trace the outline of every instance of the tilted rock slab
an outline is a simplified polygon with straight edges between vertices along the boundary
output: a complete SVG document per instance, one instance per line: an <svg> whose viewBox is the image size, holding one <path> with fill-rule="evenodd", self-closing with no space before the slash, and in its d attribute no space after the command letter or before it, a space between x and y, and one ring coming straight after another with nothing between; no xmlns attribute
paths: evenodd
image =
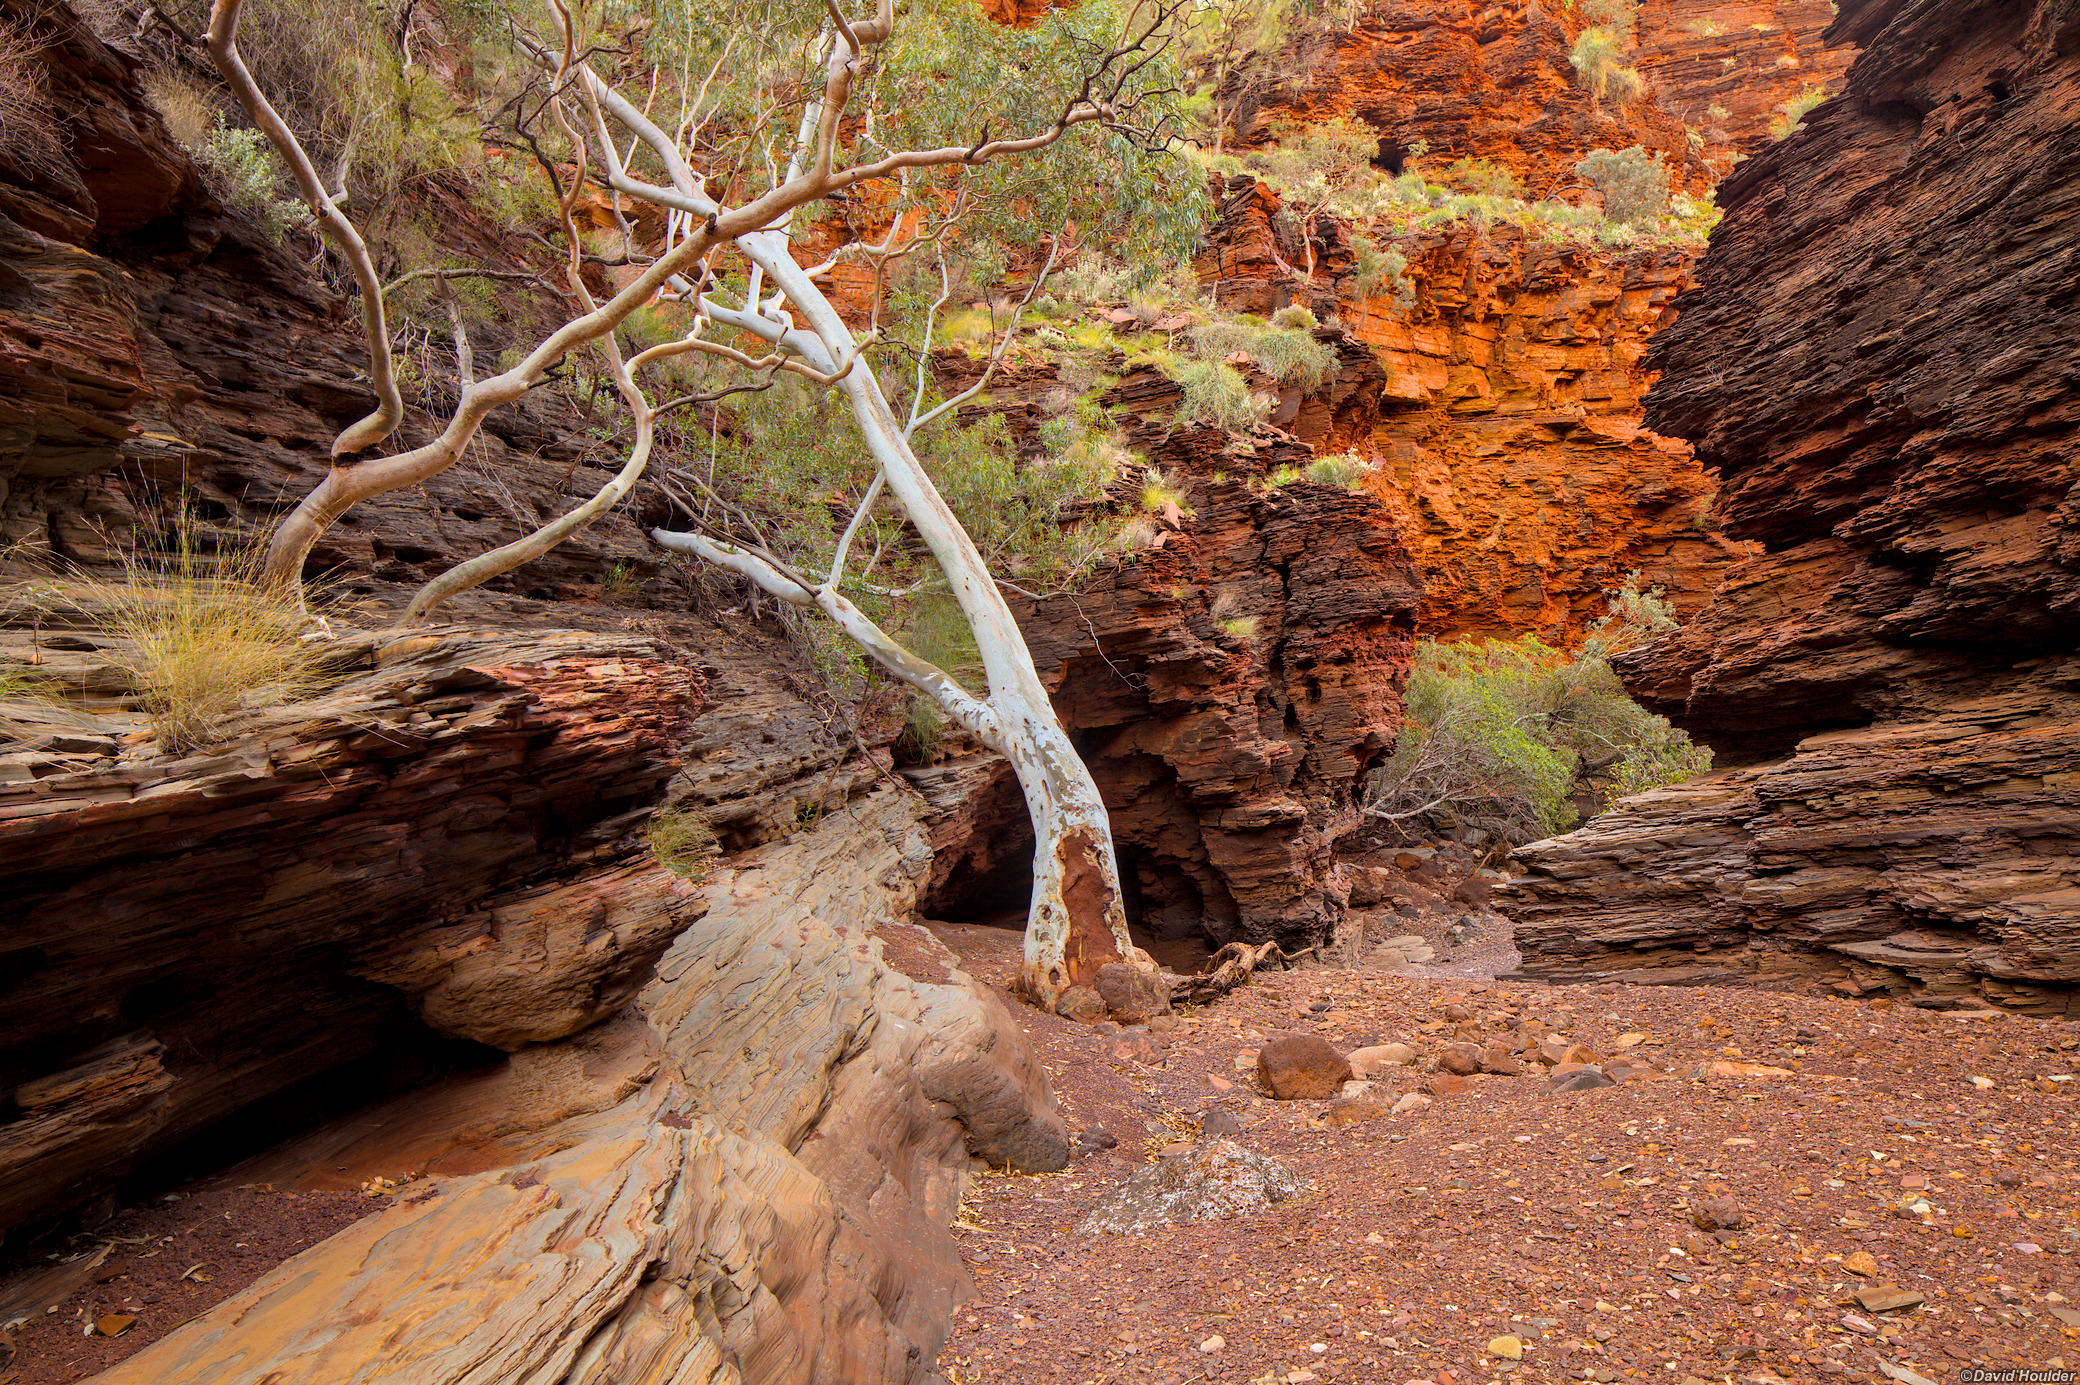
<svg viewBox="0 0 2080 1385"><path fill-rule="evenodd" d="M2080 875L2058 843L2080 817L2080 783L2072 758L2080 737L2080 708L2054 719L1991 703L1969 717L1814 737L1787 759L1628 798L1578 831L1519 849L1516 858L1531 870L1496 898L1514 922L1522 974L1555 981L1617 981L1652 984L1834 984L1853 991L1895 989L1931 998L1968 994L2041 1015L2080 1015Z"/></svg>
<svg viewBox="0 0 2080 1385"><path fill-rule="evenodd" d="M711 908L672 943L639 1003L662 1060L659 1075L618 1107L562 1126L553 1153L516 1167L410 1186L391 1207L284 1264L242 1293L98 1378L105 1384L256 1383L272 1378L441 1385L823 1382L833 1385L931 1381L948 1314L970 1285L948 1230L971 1155L1029 1170L1063 1167L1068 1143L1042 1072L1002 1004L961 974L945 985L920 984L886 967L866 925L907 911L926 862L925 839L904 799L883 790L707 882Z"/></svg>

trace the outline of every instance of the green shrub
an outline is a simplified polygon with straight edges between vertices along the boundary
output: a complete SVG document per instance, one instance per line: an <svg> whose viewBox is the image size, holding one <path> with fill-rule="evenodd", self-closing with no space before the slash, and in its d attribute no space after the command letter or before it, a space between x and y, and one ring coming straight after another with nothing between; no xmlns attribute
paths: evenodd
<svg viewBox="0 0 2080 1385"><path fill-rule="evenodd" d="M1622 43L1616 32L1607 26L1582 30L1570 54L1578 85L1588 92L1595 101L1613 100L1621 106L1638 100L1644 90L1644 82L1638 71L1624 64Z"/></svg>
<svg viewBox="0 0 2080 1385"><path fill-rule="evenodd" d="M1049 281L1054 293L1061 298L1080 304L1103 304L1123 301L1135 282L1131 270L1110 261L1099 252L1086 249L1071 266L1056 273Z"/></svg>
<svg viewBox="0 0 2080 1385"><path fill-rule="evenodd" d="M1306 468L1305 477L1308 481L1329 486L1338 486L1353 490L1362 489L1362 478L1371 470L1361 459L1349 454L1334 454L1318 459Z"/></svg>
<svg viewBox="0 0 2080 1385"><path fill-rule="evenodd" d="M937 705L928 698L918 697L911 700L905 723L891 747L897 766L908 767L934 764L945 758L944 739L947 720Z"/></svg>
<svg viewBox="0 0 2080 1385"><path fill-rule="evenodd" d="M1575 165L1577 174L1603 192L1606 215L1610 220L1634 227L1649 224L1665 214L1669 206L1668 175L1659 151L1649 157L1642 146L1635 145L1621 151L1595 149Z"/></svg>
<svg viewBox="0 0 2080 1385"><path fill-rule="evenodd" d="M1448 165L1443 176L1452 187L1476 194L1521 199L1525 191L1516 174L1504 165L1492 160L1481 158L1461 158Z"/></svg>
<svg viewBox="0 0 2080 1385"><path fill-rule="evenodd" d="M636 565L630 560L618 559L610 564L602 580L602 600L609 603L618 603L631 599L647 584Z"/></svg>
<svg viewBox="0 0 2080 1385"><path fill-rule="evenodd" d="M1273 313L1270 321L1273 328L1305 331L1311 333L1319 327L1319 323L1312 311L1303 304L1293 303L1279 309Z"/></svg>
<svg viewBox="0 0 2080 1385"><path fill-rule="evenodd" d="M259 129L228 126L221 113L199 143L190 149L212 191L226 207L254 217L265 227L270 238L278 243L309 216L301 202L281 196L282 186L273 149Z"/></svg>
<svg viewBox="0 0 2080 1385"><path fill-rule="evenodd" d="M1397 308L1405 313L1414 303L1414 287L1405 276L1408 261L1396 248L1382 246L1369 235L1357 234L1351 239L1354 261L1350 283L1352 292L1360 299L1391 294Z"/></svg>
<svg viewBox="0 0 2080 1385"><path fill-rule="evenodd" d="M1804 116L1827 98L1824 86L1813 86L1808 88L1799 95L1780 103L1778 116L1771 121L1769 131L1773 139L1781 140L1802 127Z"/></svg>
<svg viewBox="0 0 2080 1385"><path fill-rule="evenodd" d="M1334 350L1316 338L1311 327L1285 326L1256 327L1243 322L1226 321L1204 324L1192 330L1194 352L1208 361L1220 361L1237 352L1248 356L1265 374L1283 384L1297 384L1305 391L1314 391L1339 368Z"/></svg>
<svg viewBox="0 0 2080 1385"><path fill-rule="evenodd" d="M1242 433L1253 431L1259 420L1259 410L1242 376L1232 367L1219 360L1185 362L1176 368L1174 378L1180 387L1182 397L1173 420L1179 426L1206 424L1231 432Z"/></svg>
<svg viewBox="0 0 2080 1385"><path fill-rule="evenodd" d="M1527 635L1511 641L1421 642L1405 695L1408 718L1392 758L1368 782L1366 812L1403 830L1426 819L1455 819L1517 844L1567 829L1577 817L1570 798L1587 774L1602 773L1612 781L1604 800L1687 778L1710 769L1711 752L1629 698L1609 664L1611 657L1675 625L1659 592L1640 592L1635 577L1611 595L1609 613L1592 624L1579 650L1568 654Z"/></svg>
<svg viewBox="0 0 2080 1385"><path fill-rule="evenodd" d="M1246 641L1254 640L1260 632L1260 622L1257 616L1244 612L1240 595L1232 589L1224 589L1216 595L1210 609L1210 614L1218 629L1233 638Z"/></svg>
<svg viewBox="0 0 2080 1385"><path fill-rule="evenodd" d="M141 546L125 553L120 576L82 580L68 595L83 617L112 640L108 659L125 672L149 718L162 753L185 753L217 743L238 713L306 698L322 684L321 665L331 646L303 639L307 622L298 591L273 586L264 579L265 549L261 542L217 544L195 531L184 511L176 520L162 549Z"/></svg>
<svg viewBox="0 0 2080 1385"><path fill-rule="evenodd" d="M1186 500L1181 480L1164 472L1152 468L1144 473L1140 500L1141 508L1146 512L1159 512L1167 506L1174 505L1181 509L1185 508Z"/></svg>

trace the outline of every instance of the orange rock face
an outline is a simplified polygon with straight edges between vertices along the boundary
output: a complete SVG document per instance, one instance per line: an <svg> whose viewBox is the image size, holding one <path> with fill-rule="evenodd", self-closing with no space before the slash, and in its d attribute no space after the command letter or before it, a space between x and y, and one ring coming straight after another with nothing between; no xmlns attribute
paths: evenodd
<svg viewBox="0 0 2080 1385"><path fill-rule="evenodd" d="M1353 302L1307 286L1276 268L1271 217L1278 203L1266 188L1236 180L1199 268L1226 307L1265 313L1303 297L1320 317L1337 314L1371 360L1346 358L1332 393L1273 420L1323 451L1350 450L1380 463L1368 485L1394 512L1425 583L1417 629L1438 638L1506 636L1527 632L1565 642L1605 610L1605 594L1637 569L1643 586L1664 588L1683 615L1699 610L1730 564L1751 550L1716 533L1708 510L1716 485L1684 443L1642 429L1640 400L1653 377L1638 367L1646 343L1676 293L1690 284L1690 254L1672 250L1597 251L1501 226L1482 233L1462 224L1397 240L1415 300L1404 309L1385 296Z"/></svg>
<svg viewBox="0 0 2080 1385"><path fill-rule="evenodd" d="M1666 589L1683 615L1701 607L1729 564L1746 551L1715 533L1708 512L1716 485L1685 444L1640 427L1640 397L1653 377L1639 370L1639 355L1674 294L1689 282L1690 256L1672 251L1595 252L1567 242L1540 241L1508 227L1484 234L1458 226L1402 246L1418 295L1411 311L1388 313L1386 300L1367 300L1349 310L1353 332L1373 347L1387 374L1379 422L1359 446L1380 461L1371 488L1399 510L1426 583L1419 628L1438 637L1535 634L1568 641L1605 609L1604 593L1638 570L1642 586Z"/></svg>
<svg viewBox="0 0 2080 1385"><path fill-rule="evenodd" d="M1342 117L1368 124L1380 134L1380 164L1397 174L1416 141L1427 141L1426 168L1463 157L1493 160L1514 171L1534 198L1574 182L1573 164L1594 148L1620 149L1637 144L1665 155L1672 187L1703 193L1714 177L1691 147L1683 123L1649 98L1626 105L1595 101L1577 83L1569 52L1585 20L1556 6L1475 3L1471 0L1413 0L1373 7L1353 29L1304 32L1269 60L1282 79L1238 108L1235 123L1238 143L1262 143L1278 123L1309 124Z"/></svg>
<svg viewBox="0 0 2080 1385"><path fill-rule="evenodd" d="M1707 159L1719 166L1730 151L1751 155L1775 140L1768 127L1781 115L1780 105L1815 87L1837 93L1856 49L1844 41L1829 43L1821 33L1833 18L1834 6L1823 0L1759 0L1755 3L1729 4L1706 0L1643 0L1638 9L1636 64L1666 108L1705 137Z"/></svg>

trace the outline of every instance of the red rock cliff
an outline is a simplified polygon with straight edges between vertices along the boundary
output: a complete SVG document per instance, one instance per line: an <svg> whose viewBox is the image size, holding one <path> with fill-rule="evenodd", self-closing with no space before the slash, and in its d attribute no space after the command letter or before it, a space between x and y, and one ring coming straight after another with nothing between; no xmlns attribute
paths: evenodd
<svg viewBox="0 0 2080 1385"><path fill-rule="evenodd" d="M1269 79L1236 110L1235 136L1244 145L1267 139L1278 122L1306 124L1342 117L1370 126L1380 137L1379 163L1397 174L1414 143L1426 141L1432 166L1460 157L1492 160L1515 172L1534 198L1574 182L1573 165L1593 148L1620 149L1636 144L1665 155L1673 186L1703 192L1713 176L1690 146L1683 124L1649 97L1626 105L1595 101L1577 85L1568 52L1585 23L1578 13L1528 2L1489 4L1468 0L1403 0L1367 6L1350 30L1335 25L1305 30L1281 50L1261 56Z"/></svg>
<svg viewBox="0 0 2080 1385"><path fill-rule="evenodd" d="M1783 104L1817 88L1831 95L1839 90L1855 51L1851 43L1824 34L1835 13L1829 0L1759 0L1755 3L1725 3L1721 0L1642 0L1634 27L1638 48L1633 56L1640 72L1652 82L1662 106L1704 137L1706 161L1724 170L1729 152L1754 155L1774 141L1771 124L1784 117Z"/></svg>
<svg viewBox="0 0 2080 1385"><path fill-rule="evenodd" d="M1717 484L1685 444L1642 427L1641 398L1652 375L1640 365L1648 339L1690 277L1692 255L1681 249L1604 249L1539 238L1511 225L1482 230L1465 223L1411 233L1393 241L1408 262L1411 303L1333 296L1327 276L1312 292L1276 267L1271 191L1242 178L1227 187L1201 271L1225 305L1265 314L1299 297L1343 319L1351 336L1342 371L1327 398L1296 402L1290 427L1323 450L1354 450L1380 464L1369 485L1394 513L1423 577L1418 630L1440 638L1506 636L1529 632L1564 641L1605 610L1604 593L1638 570L1643 584L1667 590L1684 616L1696 611L1745 547L1721 536L1710 506ZM1340 246L1331 258L1332 273L1349 259Z"/></svg>

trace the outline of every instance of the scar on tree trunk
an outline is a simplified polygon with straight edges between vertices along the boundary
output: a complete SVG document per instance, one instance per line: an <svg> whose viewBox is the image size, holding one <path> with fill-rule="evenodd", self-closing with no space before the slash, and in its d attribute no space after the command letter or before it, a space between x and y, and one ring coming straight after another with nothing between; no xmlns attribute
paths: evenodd
<svg viewBox="0 0 2080 1385"><path fill-rule="evenodd" d="M1057 859L1061 869L1061 897L1068 918L1062 956L1069 972L1068 985L1090 987L1100 965L1123 960L1114 932L1114 915L1122 911L1122 904L1106 882L1100 856L1090 835L1080 829L1066 835L1057 848Z"/></svg>

